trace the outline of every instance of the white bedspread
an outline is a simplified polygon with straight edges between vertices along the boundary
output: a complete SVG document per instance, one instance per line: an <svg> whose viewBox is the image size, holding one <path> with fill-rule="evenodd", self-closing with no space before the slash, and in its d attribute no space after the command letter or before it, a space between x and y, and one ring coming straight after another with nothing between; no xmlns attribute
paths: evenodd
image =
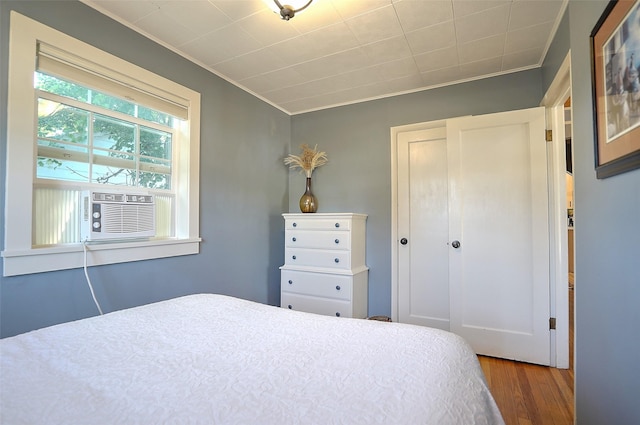
<svg viewBox="0 0 640 425"><path fill-rule="evenodd" d="M462 339L448 332L415 326L366 320L328 317L292 311L219 295L193 295L43 329L0 341L0 419L3 424L326 424L503 424L502 418L486 384L476 356Z"/></svg>

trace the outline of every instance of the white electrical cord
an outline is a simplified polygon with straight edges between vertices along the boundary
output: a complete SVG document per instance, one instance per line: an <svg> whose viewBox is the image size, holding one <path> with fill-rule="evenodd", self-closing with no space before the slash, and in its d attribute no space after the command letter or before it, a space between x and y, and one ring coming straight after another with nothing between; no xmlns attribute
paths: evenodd
<svg viewBox="0 0 640 425"><path fill-rule="evenodd" d="M103 312L99 303L95 295L93 287L90 279L88 274L87 261L87 242L86 238L83 242L84 258L84 271L87 282L93 298L95 304L101 316L102 314L103 316Z"/></svg>

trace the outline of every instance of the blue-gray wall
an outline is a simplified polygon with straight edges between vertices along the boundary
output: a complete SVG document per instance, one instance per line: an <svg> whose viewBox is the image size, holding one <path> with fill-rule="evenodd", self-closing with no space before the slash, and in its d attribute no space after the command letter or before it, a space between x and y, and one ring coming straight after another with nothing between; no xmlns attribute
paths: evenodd
<svg viewBox="0 0 640 425"><path fill-rule="evenodd" d="M571 53L571 61L573 129L575 231L575 376L576 420L579 425L620 424L640 424L640 368L638 362L640 345L640 169L602 180L596 179L595 170L589 35L609 1L588 1L570 0L568 11L568 31L559 32L565 39L556 38L555 45L569 46Z"/></svg>
<svg viewBox="0 0 640 425"><path fill-rule="evenodd" d="M271 304L279 304L279 266L283 261L283 226L280 214L288 208L287 171L281 162L290 145L290 117L269 105L77 1L2 1L0 5L0 68L1 72L0 117L0 189L0 249L4 249L4 201L6 145L6 110L9 10L14 10L201 93L202 99L200 185L200 228L203 241L198 255L91 268L90 274L103 310L110 311L192 293L204 292L223 293ZM81 269L3 278L0 283L0 335L4 337L49 325L97 314Z"/></svg>
<svg viewBox="0 0 640 425"><path fill-rule="evenodd" d="M568 53L570 47L569 26L569 15L567 11L565 12L555 34L553 42L548 50L542 66L542 83L545 91L549 88Z"/></svg>

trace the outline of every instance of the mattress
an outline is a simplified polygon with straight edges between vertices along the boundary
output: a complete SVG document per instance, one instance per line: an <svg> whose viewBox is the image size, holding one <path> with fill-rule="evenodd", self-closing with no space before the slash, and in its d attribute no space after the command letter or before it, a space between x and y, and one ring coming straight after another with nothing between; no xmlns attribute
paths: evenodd
<svg viewBox="0 0 640 425"><path fill-rule="evenodd" d="M201 294L187 296L59 325L0 340L0 419L3 424L402 424L503 424L502 417L489 391L476 356L464 340L450 332L404 324L323 316L288 310L221 295Z"/></svg>

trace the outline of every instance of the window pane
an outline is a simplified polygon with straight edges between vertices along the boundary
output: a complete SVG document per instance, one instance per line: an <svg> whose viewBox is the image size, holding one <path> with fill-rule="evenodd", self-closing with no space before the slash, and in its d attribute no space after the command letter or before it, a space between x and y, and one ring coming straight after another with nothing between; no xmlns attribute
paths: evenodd
<svg viewBox="0 0 640 425"><path fill-rule="evenodd" d="M165 132L141 126L140 131L140 154L145 156L166 159L171 159L171 133Z"/></svg>
<svg viewBox="0 0 640 425"><path fill-rule="evenodd" d="M126 186L136 186L136 169L116 167L104 165L94 164L92 168L92 181L96 183L103 184Z"/></svg>
<svg viewBox="0 0 640 425"><path fill-rule="evenodd" d="M82 182L88 182L89 168L89 164L85 162L80 162L68 160L38 156L37 159L37 178Z"/></svg>
<svg viewBox="0 0 640 425"><path fill-rule="evenodd" d="M124 121L96 114L94 120L94 127L93 146L96 147L124 152L133 153L136 151L135 131L136 127L135 125Z"/></svg>
<svg viewBox="0 0 640 425"><path fill-rule="evenodd" d="M92 152L94 153L93 179L96 183L135 186L136 178L136 163L134 155L118 152L96 149Z"/></svg>
<svg viewBox="0 0 640 425"><path fill-rule="evenodd" d="M140 177L139 186L151 189L171 189L171 180L169 175L158 173L142 172L141 170Z"/></svg>
<svg viewBox="0 0 640 425"><path fill-rule="evenodd" d="M43 99L38 99L38 137L75 143L87 144L88 135L89 112L59 103Z"/></svg>

